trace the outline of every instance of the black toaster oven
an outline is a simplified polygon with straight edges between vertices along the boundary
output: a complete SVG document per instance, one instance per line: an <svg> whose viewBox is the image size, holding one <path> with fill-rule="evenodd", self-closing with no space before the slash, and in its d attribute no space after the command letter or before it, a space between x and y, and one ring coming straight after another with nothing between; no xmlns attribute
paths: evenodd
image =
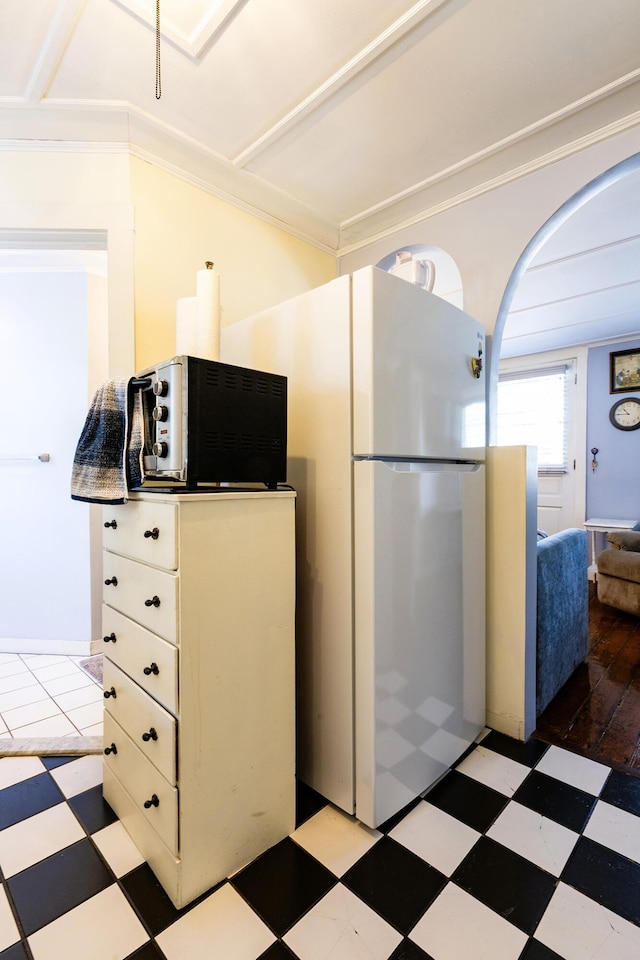
<svg viewBox="0 0 640 960"><path fill-rule="evenodd" d="M189 488L202 483L264 483L270 490L286 480L287 426L287 377L196 357L180 355L142 371L136 375L135 384L141 391L143 424L143 479L185 482Z"/></svg>

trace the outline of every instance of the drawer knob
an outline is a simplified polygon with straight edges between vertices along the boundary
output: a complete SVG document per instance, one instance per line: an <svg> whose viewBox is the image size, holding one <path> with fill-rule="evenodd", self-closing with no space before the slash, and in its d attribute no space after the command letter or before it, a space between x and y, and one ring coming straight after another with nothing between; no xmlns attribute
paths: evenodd
<svg viewBox="0 0 640 960"><path fill-rule="evenodd" d="M156 663L152 662L150 666L143 668L143 673L148 676L152 674L157 676L159 673L159 669Z"/></svg>
<svg viewBox="0 0 640 960"><path fill-rule="evenodd" d="M148 539L149 538L154 539L152 540L157 540L159 536L159 528L155 527L154 526L153 530L146 530L144 533L144 537Z"/></svg>
<svg viewBox="0 0 640 960"><path fill-rule="evenodd" d="M116 699L116 692L114 687L113 686L108 690L104 691L103 695L105 699L111 698Z"/></svg>
<svg viewBox="0 0 640 960"><path fill-rule="evenodd" d="M105 585L112 585L117 586L118 582L117 578L114 576L104 581Z"/></svg>
<svg viewBox="0 0 640 960"><path fill-rule="evenodd" d="M112 632L110 635L107 635L103 637L103 641L106 643L111 642L116 643L117 639L115 633Z"/></svg>
<svg viewBox="0 0 640 960"><path fill-rule="evenodd" d="M112 520L107 522L104 522L104 527L107 528L112 528L115 530L117 527L117 523L115 519Z"/></svg>
<svg viewBox="0 0 640 960"><path fill-rule="evenodd" d="M153 794L150 799L145 801L143 805L146 810L152 807L158 807L160 801L156 794Z"/></svg>
<svg viewBox="0 0 640 960"><path fill-rule="evenodd" d="M111 745L110 746L105 748L104 750L104 754L106 755L110 755L111 754L116 755L118 751L117 750L115 743L111 743Z"/></svg>
<svg viewBox="0 0 640 960"><path fill-rule="evenodd" d="M145 600L145 606L150 607L152 606L156 608L160 606L160 598L156 595L151 599Z"/></svg>
<svg viewBox="0 0 640 960"><path fill-rule="evenodd" d="M151 727L148 732L142 733L142 740L145 742L149 742L150 740L154 741L158 741L158 735L155 728Z"/></svg>

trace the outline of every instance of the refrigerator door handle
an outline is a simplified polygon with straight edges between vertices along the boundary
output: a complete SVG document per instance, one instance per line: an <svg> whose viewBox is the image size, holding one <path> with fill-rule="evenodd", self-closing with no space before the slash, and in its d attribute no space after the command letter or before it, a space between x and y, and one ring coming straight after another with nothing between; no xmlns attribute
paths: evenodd
<svg viewBox="0 0 640 960"><path fill-rule="evenodd" d="M353 461L360 461L377 462L397 472L430 473L452 472L457 473L474 473L484 465L477 461L444 461L427 459L393 458L355 456Z"/></svg>

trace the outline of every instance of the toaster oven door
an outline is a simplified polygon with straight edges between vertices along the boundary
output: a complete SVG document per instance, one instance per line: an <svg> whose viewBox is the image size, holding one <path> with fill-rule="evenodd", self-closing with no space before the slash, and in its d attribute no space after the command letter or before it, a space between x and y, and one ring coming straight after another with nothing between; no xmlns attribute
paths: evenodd
<svg viewBox="0 0 640 960"><path fill-rule="evenodd" d="M143 464L145 476L182 480L186 478L185 437L186 425L184 419L184 391L186 387L186 371L179 357L137 375L149 379L150 383L142 392L144 432Z"/></svg>

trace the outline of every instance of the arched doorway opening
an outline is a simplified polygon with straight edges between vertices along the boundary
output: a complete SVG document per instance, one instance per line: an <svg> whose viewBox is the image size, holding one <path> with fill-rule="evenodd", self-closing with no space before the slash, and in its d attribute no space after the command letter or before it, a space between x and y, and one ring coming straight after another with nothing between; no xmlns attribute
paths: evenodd
<svg viewBox="0 0 640 960"><path fill-rule="evenodd" d="M540 228L529 242L521 254L510 276L501 301L494 330L492 346L492 360L489 372L489 443L496 443L496 424L495 415L499 361L505 328L516 292L525 275L538 253L550 239L575 213L608 188L632 174L640 171L640 153L636 153L610 168L589 182L566 201Z"/></svg>
<svg viewBox="0 0 640 960"><path fill-rule="evenodd" d="M518 292L528 272L543 260L542 251L547 245L551 246L554 237L559 237L564 228L568 231L570 221L575 218L574 223L579 223L585 214L588 204L595 208L604 202L604 195L622 193L625 188L624 183L636 185L640 175L640 154L636 154L612 167L588 183L560 207L541 227L527 245L518 260L505 289L496 323L489 383L490 412L489 419L491 443L497 443L497 393L499 365L509 315L514 313L514 305L518 306ZM637 310L635 319L636 327L619 327L615 321L615 311L611 305L611 319L609 328L597 337L588 335L590 331L586 323L582 340L576 340L585 353L595 344L606 343L598 349L605 351L616 348L608 344L623 337L638 337ZM536 566L534 545L532 563L530 555L527 565L527 580L533 583L533 589L528 592L528 608L533 597L533 616L527 618L528 625L533 621L533 630L528 630L526 641L528 656L524 657L527 665L535 664L535 586ZM584 449L592 444L586 444L586 401L585 415L578 429L582 429ZM572 525L581 526L587 515L583 511ZM558 303L568 303L570 298L558 292ZM603 296L606 296L607 277L601 283ZM636 242L640 236L640 226L634 229ZM527 535L535 537L535 528ZM585 485L584 471L581 484ZM640 282L640 270L638 276L636 282ZM588 468L587 477L592 476ZM531 690L531 683L525 685ZM525 356L529 351L522 350Z"/></svg>

